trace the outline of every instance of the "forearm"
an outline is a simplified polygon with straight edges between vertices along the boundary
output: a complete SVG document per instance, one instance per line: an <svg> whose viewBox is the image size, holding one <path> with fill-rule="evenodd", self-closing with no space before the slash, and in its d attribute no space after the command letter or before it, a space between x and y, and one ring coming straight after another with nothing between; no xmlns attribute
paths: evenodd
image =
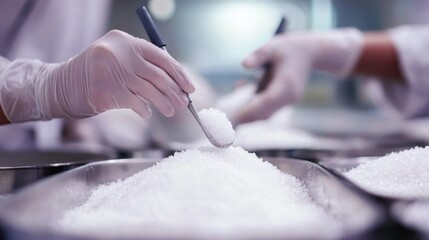
<svg viewBox="0 0 429 240"><path fill-rule="evenodd" d="M378 77L383 81L398 82L404 82L404 76L401 70L399 62L399 57L394 45L386 33L380 33L366 33L364 36L364 43L360 57L357 63L354 68L353 73Z"/></svg>
<svg viewBox="0 0 429 240"><path fill-rule="evenodd" d="M0 125L3 125L11 123L6 117L5 115L2 107L0 107Z"/></svg>

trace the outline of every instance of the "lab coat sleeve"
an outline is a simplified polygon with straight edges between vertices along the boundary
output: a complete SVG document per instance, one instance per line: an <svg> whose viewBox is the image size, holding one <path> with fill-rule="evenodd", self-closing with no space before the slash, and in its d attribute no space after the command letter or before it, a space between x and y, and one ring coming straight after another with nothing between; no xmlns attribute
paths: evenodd
<svg viewBox="0 0 429 240"><path fill-rule="evenodd" d="M414 26L403 26L389 30L389 35L397 51L399 59L400 67L405 78L407 84L393 84L380 81L372 86L377 88L377 92L381 94L384 103L399 112L404 118L415 118L429 116L429 25L416 25Z"/></svg>
<svg viewBox="0 0 429 240"><path fill-rule="evenodd" d="M40 119L40 112L35 99L36 82L35 80L41 68L44 64L38 60L33 60L19 59L12 61L10 61L5 58L0 56L0 102L3 109L6 112L22 115L30 119ZM26 106L25 110L19 107L19 106Z"/></svg>
<svg viewBox="0 0 429 240"><path fill-rule="evenodd" d="M0 75L7 66L9 62L7 59L1 56L0 57Z"/></svg>

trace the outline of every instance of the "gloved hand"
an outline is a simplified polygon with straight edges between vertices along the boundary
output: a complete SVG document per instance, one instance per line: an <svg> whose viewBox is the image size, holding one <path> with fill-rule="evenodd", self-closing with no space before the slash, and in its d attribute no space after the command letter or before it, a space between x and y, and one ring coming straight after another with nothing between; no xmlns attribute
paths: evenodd
<svg viewBox="0 0 429 240"><path fill-rule="evenodd" d="M21 122L33 120L46 120L54 118L83 118L95 115L110 109L129 108L144 118L151 116L151 111L147 104L151 102L164 116L172 116L177 108L186 106L188 102L185 92L190 93L194 91L194 87L178 62L165 52L149 42L132 36L124 32L113 30L96 41L84 51L66 62L57 64L47 64L37 61L19 60L11 62L5 69L0 70L0 100L6 116L11 122Z"/></svg>
<svg viewBox="0 0 429 240"><path fill-rule="evenodd" d="M244 67L249 68L259 68L271 61L274 73L269 85L264 91L258 94L238 112L236 117L237 123L242 123L267 118L278 109L286 104L294 103L303 95L309 75L312 70L321 70L342 76L349 75L357 61L363 45L363 37L361 33L354 29L341 29L325 32L302 32L290 33L279 35L248 56L243 62Z"/></svg>

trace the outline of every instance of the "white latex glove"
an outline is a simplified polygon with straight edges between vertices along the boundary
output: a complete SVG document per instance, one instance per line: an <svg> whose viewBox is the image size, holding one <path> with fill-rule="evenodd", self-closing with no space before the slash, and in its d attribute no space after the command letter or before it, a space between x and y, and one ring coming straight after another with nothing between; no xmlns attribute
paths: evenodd
<svg viewBox="0 0 429 240"><path fill-rule="evenodd" d="M237 113L237 122L242 123L267 118L278 109L286 104L290 104L296 102L303 95L309 75L312 70L322 70L342 76L348 75L353 68L360 54L363 43L363 37L361 33L354 29L339 29L326 32L300 32L283 34L276 37L248 56L243 62L244 67L249 68L259 68L271 61L274 73L269 85L264 91L257 95Z"/></svg>
<svg viewBox="0 0 429 240"><path fill-rule="evenodd" d="M21 122L33 120L46 120L54 118L83 118L95 115L110 109L129 108L144 118L151 116L151 111L147 104L148 101L152 102L161 113L166 116L172 116L177 108L186 106L188 102L184 92L191 93L195 89L178 62L165 52L149 42L114 29L95 42L84 51L66 62L57 64L49 64L28 60L18 60L11 62L4 67L0 69L0 100L6 116L11 122Z"/></svg>
<svg viewBox="0 0 429 240"><path fill-rule="evenodd" d="M172 149L173 144L179 142L184 143L188 143L196 141L199 139L204 139L206 138L204 134L194 118L188 109L179 109L173 117L169 118L162 117L159 113L154 113L152 118L149 119L151 134L155 143L163 147ZM217 97L214 89L210 84L210 82L199 73L186 64L182 64L187 75L190 76L193 81L194 86L198 89L192 96L193 104L197 111L213 106Z"/></svg>

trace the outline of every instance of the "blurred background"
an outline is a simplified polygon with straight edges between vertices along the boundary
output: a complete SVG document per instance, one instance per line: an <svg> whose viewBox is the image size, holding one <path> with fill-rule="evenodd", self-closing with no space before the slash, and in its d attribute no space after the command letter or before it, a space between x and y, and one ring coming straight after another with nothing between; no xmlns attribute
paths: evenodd
<svg viewBox="0 0 429 240"><path fill-rule="evenodd" d="M113 0L111 9L109 29L118 29L123 30L133 35L148 39L134 11L137 5L147 5L168 47L169 52L178 60L189 65L208 79L220 95L232 91L236 81L241 79L254 80L257 73L244 70L241 66L241 61L246 55L272 37L282 15L286 16L289 22L288 31L311 29L323 30L332 28L353 26L366 31L382 30L404 24L424 23L429 21L429 16L426 11L429 7L429 0L411 0L407 1L397 0L386 1L380 0L218 0ZM373 108L371 102L363 89L362 82L354 81L332 81L333 76L315 73L312 77L305 97L299 105L322 107L342 107L364 109Z"/></svg>
<svg viewBox="0 0 429 240"><path fill-rule="evenodd" d="M379 31L406 24L429 23L429 0L411 0L407 1L397 0L280 0L112 0L107 30L119 29L142 38L148 38L135 12L136 7L142 5L147 6L164 40L171 55L194 71L215 90L218 98L233 92L238 80L252 82L257 80L261 73L257 70L245 70L241 65L242 59L272 37L282 16L286 16L288 20L288 31L313 30L327 30L340 27L355 27L364 31ZM377 141L410 146L416 145L413 133L411 141L403 139L403 131L410 132L402 119L387 109L376 104L368 90L366 81L359 81L357 76L337 81L332 80L337 77L324 73L314 72L311 76L304 98L284 112L284 116L273 120L283 124L283 128L301 129L318 135L345 139L363 137L367 145ZM163 132L163 138L172 141L174 131L164 126L173 126L179 120L173 119L169 122L160 117L150 124L151 132ZM295 142L296 138L285 129L285 137ZM216 105L207 100L204 107ZM182 125L178 125L177 129L190 129ZM201 102L196 95L194 103ZM412 132L422 132L420 128ZM424 140L429 140L425 135Z"/></svg>

